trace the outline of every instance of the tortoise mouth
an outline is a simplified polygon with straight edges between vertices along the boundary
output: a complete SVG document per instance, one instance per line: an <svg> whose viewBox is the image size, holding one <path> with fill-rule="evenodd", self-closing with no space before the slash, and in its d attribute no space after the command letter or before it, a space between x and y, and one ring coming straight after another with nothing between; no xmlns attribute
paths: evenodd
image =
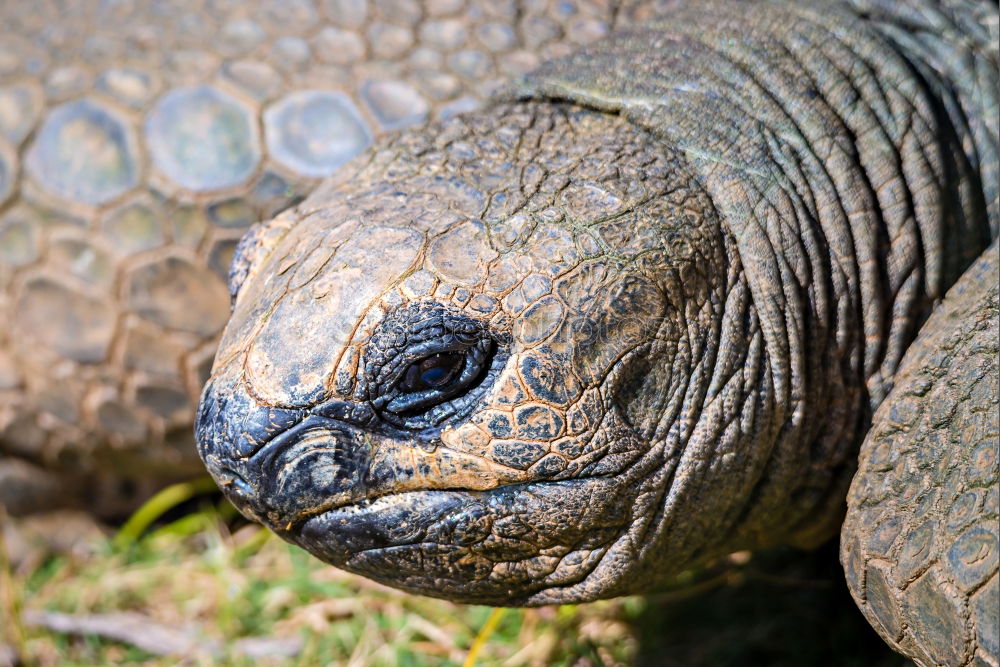
<svg viewBox="0 0 1000 667"><path fill-rule="evenodd" d="M350 422L325 416L319 413L343 415L351 407L341 404L336 411L327 404L301 414L282 428L272 429L267 440L247 456L239 456L240 444L218 434L208 435L206 428L200 441L202 456L208 470L231 503L247 517L265 524L281 534L296 530L312 518L334 510L365 506L379 499L414 492L475 492L499 487L511 481L523 481L524 472L518 470L516 477L483 480L471 466L482 465L480 457L454 450L436 440L430 441L412 437L405 440L396 440Z"/></svg>
<svg viewBox="0 0 1000 667"><path fill-rule="evenodd" d="M424 542L430 534L443 538L442 522L446 523L464 510L468 512L477 506L479 492L454 489L424 489L395 492L326 508L276 531L284 537L299 544L324 561L337 565L344 565L355 554L373 550L408 546Z"/></svg>
<svg viewBox="0 0 1000 667"><path fill-rule="evenodd" d="M611 479L589 478L512 484L485 491L446 489L430 489L399 492L328 509L277 532L283 539L297 545L327 563L403 590L469 603L496 604L543 604L539 595L550 588L575 585L589 576L630 525L626 514L597 507L581 512L579 502L611 484ZM553 517L566 518L553 525Z"/></svg>
<svg viewBox="0 0 1000 667"><path fill-rule="evenodd" d="M405 491L453 489L470 491L490 489L528 479L525 470L496 464L473 452L448 447L442 443L438 433L402 431L385 426L370 403L330 400L310 407L297 409L263 407L236 381L215 380L206 386L197 420L198 449L207 468L232 503L247 517L282 531L326 511Z"/></svg>
<svg viewBox="0 0 1000 667"><path fill-rule="evenodd" d="M216 407L207 395L199 426L199 447L208 469L231 502L247 517L266 525L283 538L331 564L405 590L475 603L535 604L562 599L545 597L586 580L631 524L631 506L640 490L632 466L590 470L591 476L560 479L533 478L518 468L485 480L483 474L500 468L495 462L484 468L483 459L431 441L393 439L368 426L354 405L333 402L307 410L280 415L281 421L238 400ZM247 433L267 435L253 439L238 440Z"/></svg>
<svg viewBox="0 0 1000 667"><path fill-rule="evenodd" d="M250 518L275 527L296 522L299 517L326 508L350 503L362 498L370 458L361 432L344 422L313 414L304 414L291 425L272 431L272 436L247 456L233 456L239 453L238 443L217 437L200 440L202 456L208 470L231 503Z"/></svg>

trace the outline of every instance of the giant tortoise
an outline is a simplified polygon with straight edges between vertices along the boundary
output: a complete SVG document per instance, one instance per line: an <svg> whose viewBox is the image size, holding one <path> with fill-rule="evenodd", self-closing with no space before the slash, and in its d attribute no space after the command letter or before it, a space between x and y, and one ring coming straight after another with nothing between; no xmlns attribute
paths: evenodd
<svg viewBox="0 0 1000 667"><path fill-rule="evenodd" d="M615 18L615 3L565 0L519 4L510 0L303 0L125 2L0 1L0 504L16 515L60 504L83 506L103 516L120 516L160 485L201 472L192 434L193 414L229 310L226 275L233 247L249 225L291 204L385 131L469 110L508 78L607 34Z"/></svg>
<svg viewBox="0 0 1000 667"><path fill-rule="evenodd" d="M648 8L605 40L546 63L498 93L485 108L383 138L302 201L242 238L228 279L235 303L196 417L198 449L221 488L242 512L329 563L409 591L495 606L570 603L650 590L684 569L734 550L821 542L843 525L841 554L849 585L864 613L888 642L923 665L998 663L998 278L1000 61L997 4L953 1L741 2L713 1Z"/></svg>
<svg viewBox="0 0 1000 667"><path fill-rule="evenodd" d="M0 15L0 305L10 326L0 332L0 501L19 511L62 497L110 513L153 484L190 471L189 407L208 371L230 294L235 307L199 408L197 441L208 468L237 507L327 561L405 589L465 601L514 604L579 601L650 589L682 569L736 549L821 542L837 530L853 476L841 551L849 584L864 612L889 643L924 664L997 664L997 309L998 71L996 4L947 0L618 4L331 0L245 3L179 0L167 3L7 3ZM287 207L327 176L313 195L242 237L224 288L227 260L247 225ZM380 135L430 118L436 123L389 137ZM461 115L494 93L486 108Z"/></svg>

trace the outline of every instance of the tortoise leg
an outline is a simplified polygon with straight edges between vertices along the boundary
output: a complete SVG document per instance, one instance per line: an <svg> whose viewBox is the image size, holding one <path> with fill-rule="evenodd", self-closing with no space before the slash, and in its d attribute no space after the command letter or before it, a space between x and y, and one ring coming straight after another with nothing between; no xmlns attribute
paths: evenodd
<svg viewBox="0 0 1000 667"><path fill-rule="evenodd" d="M922 665L997 665L1000 606L998 599L998 420L998 290L998 247L996 241L954 286L921 331L903 362L893 390L874 415L872 428L860 452L858 471L852 483L841 541L841 559L853 597L867 618L889 644Z"/></svg>

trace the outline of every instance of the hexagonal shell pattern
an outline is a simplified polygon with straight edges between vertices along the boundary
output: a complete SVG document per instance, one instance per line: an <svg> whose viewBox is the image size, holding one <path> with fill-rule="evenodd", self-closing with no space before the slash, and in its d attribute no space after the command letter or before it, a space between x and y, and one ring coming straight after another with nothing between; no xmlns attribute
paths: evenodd
<svg viewBox="0 0 1000 667"><path fill-rule="evenodd" d="M93 205L101 205L123 194L137 185L139 177L136 141L129 123L114 112L93 101L84 99L57 106L50 111L27 153L26 170L44 188L66 199Z"/></svg>
<svg viewBox="0 0 1000 667"><path fill-rule="evenodd" d="M151 112L145 125L145 136L154 165L172 181L186 188L199 192L221 189L238 185L248 179L254 172L261 158L261 148L253 115L248 108L235 98L216 88L207 85L173 89L161 98Z"/></svg>
<svg viewBox="0 0 1000 667"><path fill-rule="evenodd" d="M300 173L314 177L329 176L340 166L367 148L372 140L371 132L348 96L342 93L317 90L302 90L288 95L264 112L265 137L269 153L280 163Z"/></svg>

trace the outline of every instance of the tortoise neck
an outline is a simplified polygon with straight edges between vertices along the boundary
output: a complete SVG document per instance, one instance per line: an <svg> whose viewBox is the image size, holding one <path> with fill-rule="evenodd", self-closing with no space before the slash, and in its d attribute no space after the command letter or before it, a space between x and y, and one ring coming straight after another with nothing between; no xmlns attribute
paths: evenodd
<svg viewBox="0 0 1000 667"><path fill-rule="evenodd" d="M924 83L941 103L942 109L956 135L957 143L971 164L983 194L982 202L993 239L997 236L1000 225L1000 47L1000 24L997 5L991 2L920 0L845 0L857 13L910 62Z"/></svg>

